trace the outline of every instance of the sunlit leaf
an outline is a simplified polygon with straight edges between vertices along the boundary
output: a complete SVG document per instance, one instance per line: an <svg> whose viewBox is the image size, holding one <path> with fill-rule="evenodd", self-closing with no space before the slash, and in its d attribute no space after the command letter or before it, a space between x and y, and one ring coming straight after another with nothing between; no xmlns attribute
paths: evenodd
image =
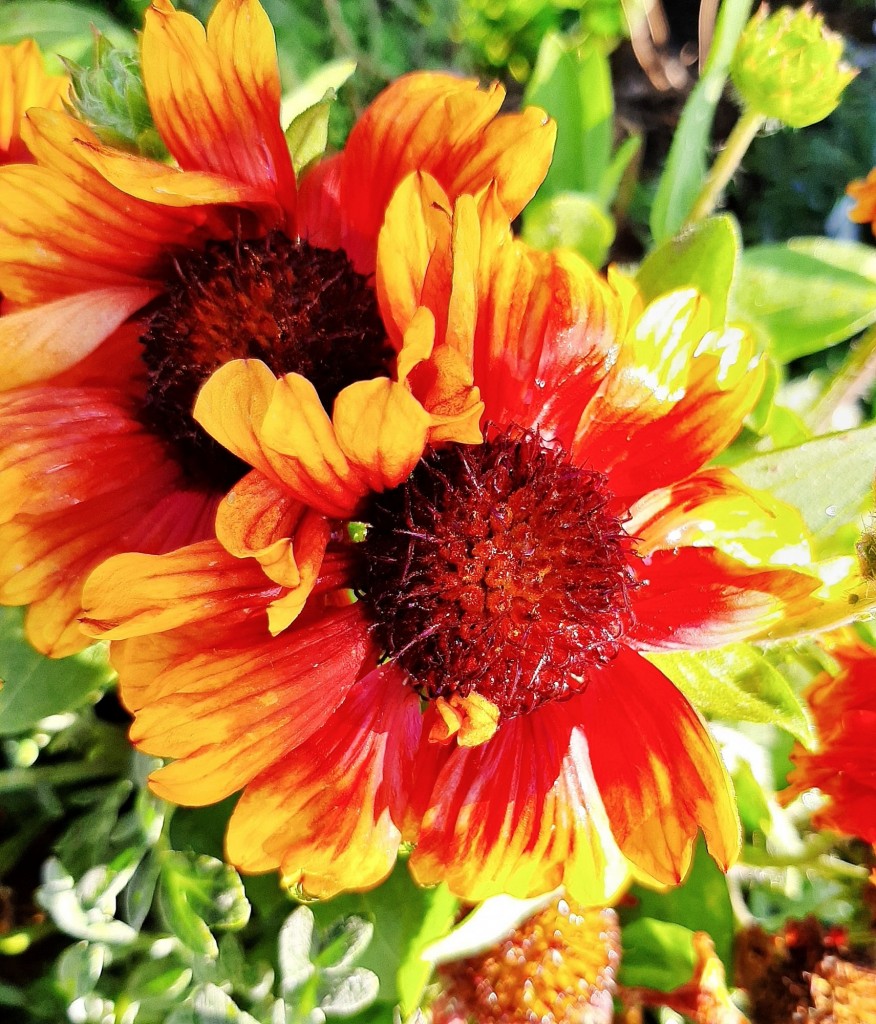
<svg viewBox="0 0 876 1024"><path fill-rule="evenodd" d="M3 0L0 21L0 44L15 43L24 38L35 38L55 71L62 71L57 54L80 63L87 62L91 54L93 42L92 25L118 46L132 48L137 46L133 34L121 26L100 7L77 3L55 2L51 0Z"/></svg>
<svg viewBox="0 0 876 1024"><path fill-rule="evenodd" d="M771 354L782 363L816 352L849 338L876 321L876 280L845 266L784 245L764 245L747 248L741 260L735 287L731 296L731 311L733 318L753 323L768 340Z"/></svg>
<svg viewBox="0 0 876 1024"><path fill-rule="evenodd" d="M286 130L285 135L295 173L299 174L304 167L324 153L328 138L329 117L335 94L333 90L329 90L322 99L296 116Z"/></svg>
<svg viewBox="0 0 876 1024"><path fill-rule="evenodd" d="M667 992L683 985L692 977L695 966L695 956L693 942L693 931L679 924L648 917L642 917L622 929L622 941L624 953L619 974L619 982L626 987L642 987Z"/></svg>
<svg viewBox="0 0 876 1024"><path fill-rule="evenodd" d="M541 198L565 191L581 191L597 195L611 161L613 100L610 71L607 59L594 44L577 44L551 33L543 39L536 64L525 94L525 102L542 108L557 122L557 142L552 163L540 192Z"/></svg>
<svg viewBox="0 0 876 1024"><path fill-rule="evenodd" d="M715 650L699 652L677 652L649 655L649 659L663 671L703 715L733 721L746 721L778 725L805 742L811 740L809 722L799 699L783 676L773 667L761 651L751 645L739 643Z"/></svg>
<svg viewBox="0 0 876 1024"><path fill-rule="evenodd" d="M536 200L528 207L524 217L523 239L532 245L545 250L561 247L574 249L594 266L599 267L603 265L615 236L615 225L612 217L590 196L575 192L561 192L545 200Z"/></svg>
<svg viewBox="0 0 876 1024"><path fill-rule="evenodd" d="M636 280L646 302L650 302L662 295L677 288L694 287L710 299L713 329L721 327L725 322L728 299L740 247L738 226L731 217L726 215L706 219L660 244L648 254L637 272Z"/></svg>
<svg viewBox="0 0 876 1024"><path fill-rule="evenodd" d="M800 511L807 526L818 539L830 538L842 527L853 524L859 533L863 525L862 512L872 507L874 476L876 472L876 424L857 429L821 436L797 446L757 455L733 466L735 472L750 486L770 491L774 496L794 506Z"/></svg>
<svg viewBox="0 0 876 1024"><path fill-rule="evenodd" d="M3 684L0 694L0 736L9 736L29 730L42 718L74 709L110 685L115 675L109 663L106 645L98 644L75 656L61 660L49 659L35 651L26 640L23 627L24 611L19 608L1 608L0 613L0 678Z"/></svg>
<svg viewBox="0 0 876 1024"><path fill-rule="evenodd" d="M195 953L212 958L218 956L218 946L211 930L237 929L243 927L249 919L250 909L239 875L234 869L214 858L189 852L169 851L162 856L159 895L159 904L170 928L180 941Z"/></svg>

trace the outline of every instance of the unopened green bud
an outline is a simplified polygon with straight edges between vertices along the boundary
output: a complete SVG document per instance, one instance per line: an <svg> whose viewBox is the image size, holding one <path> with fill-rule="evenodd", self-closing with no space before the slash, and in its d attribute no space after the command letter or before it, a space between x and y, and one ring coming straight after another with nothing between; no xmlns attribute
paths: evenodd
<svg viewBox="0 0 876 1024"><path fill-rule="evenodd" d="M72 106L75 112L92 127L100 139L107 144L157 159L166 158L167 152L154 124L144 88L138 55L114 46L106 36L96 31L94 46L93 63L88 67L82 67L71 61L65 61L72 83Z"/></svg>
<svg viewBox="0 0 876 1024"><path fill-rule="evenodd" d="M807 5L799 9L781 8L770 15L763 4L746 26L739 40L730 69L732 81L745 107L768 118L776 119L791 127L801 128L824 119L838 106L842 92L858 72L842 61L843 38L825 28L823 19Z"/></svg>

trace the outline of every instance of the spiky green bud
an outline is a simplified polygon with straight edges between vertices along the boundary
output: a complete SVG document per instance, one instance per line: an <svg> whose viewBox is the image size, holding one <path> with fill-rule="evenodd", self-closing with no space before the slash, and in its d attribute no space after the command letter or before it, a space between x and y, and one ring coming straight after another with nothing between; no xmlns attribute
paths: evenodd
<svg viewBox="0 0 876 1024"><path fill-rule="evenodd" d="M138 54L115 47L105 35L96 31L92 65L83 68L71 61L65 61L72 83L71 104L75 112L92 127L100 139L107 144L157 159L166 158L167 152L154 124L144 88Z"/></svg>
<svg viewBox="0 0 876 1024"><path fill-rule="evenodd" d="M768 118L776 119L791 127L801 128L824 119L838 106L842 92L858 72L842 61L843 38L825 28L823 19L807 5L799 9L781 8L770 15L763 4L748 23L739 40L730 69L732 81L745 107Z"/></svg>

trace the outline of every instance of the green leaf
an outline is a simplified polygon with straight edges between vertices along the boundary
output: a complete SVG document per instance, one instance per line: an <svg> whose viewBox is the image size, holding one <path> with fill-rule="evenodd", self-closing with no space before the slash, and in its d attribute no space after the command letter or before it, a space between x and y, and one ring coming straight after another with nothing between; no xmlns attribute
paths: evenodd
<svg viewBox="0 0 876 1024"><path fill-rule="evenodd" d="M108 948L99 943L91 943L83 940L68 947L58 959L55 970L57 983L67 1001L71 1002L93 991L108 961Z"/></svg>
<svg viewBox="0 0 876 1024"><path fill-rule="evenodd" d="M739 643L715 650L699 652L678 652L649 655L649 659L676 685L702 714L730 721L744 721L776 724L807 744L811 739L810 727L801 702L789 684L757 648L747 644Z"/></svg>
<svg viewBox="0 0 876 1024"><path fill-rule="evenodd" d="M283 97L281 109L281 124L291 126L293 120L312 108L325 101L329 92L333 96L345 84L355 71L357 66L354 61L347 59L338 59L324 64L311 74L307 79L291 92Z"/></svg>
<svg viewBox="0 0 876 1024"><path fill-rule="evenodd" d="M725 324L728 299L740 248L739 231L733 218L727 215L705 219L660 244L645 258L635 277L647 303L666 293L679 288L693 287L710 299L712 311L712 327L717 328Z"/></svg>
<svg viewBox="0 0 876 1024"><path fill-rule="evenodd" d="M136 940L136 932L125 923L114 919L117 894L130 877L135 865L131 863L125 871L113 871L106 864L90 869L77 883L56 858L50 858L43 867L43 881L36 894L37 903L46 910L60 930L75 938L115 945L126 945Z"/></svg>
<svg viewBox="0 0 876 1024"><path fill-rule="evenodd" d="M361 959L360 965L376 973L380 981L379 999L392 1005L402 1001L404 1011L408 1012L414 1008L431 972L431 964L421 959L420 954L427 946L450 928L458 903L443 885L432 889L423 889L414 884L404 862L400 861L391 875L380 887L365 893L349 894L311 906L318 922L325 927L340 915L354 914L374 923L374 937Z"/></svg>
<svg viewBox="0 0 876 1024"><path fill-rule="evenodd" d="M573 249L598 268L603 265L615 236L615 221L591 196L576 192L561 192L545 200L537 200L528 206L524 214L523 238L529 245L547 250L562 246Z"/></svg>
<svg viewBox="0 0 876 1024"><path fill-rule="evenodd" d="M824 349L848 338L876 322L876 281L847 268L784 245L763 245L747 249L743 254L731 300L732 317L747 321L759 329L768 340L771 352L778 361L783 363Z"/></svg>
<svg viewBox="0 0 876 1024"><path fill-rule="evenodd" d="M319 1008L326 1016L335 1016L346 1017L351 1016L370 1006L376 1000L379 990L379 978L372 972L363 968L357 968L348 974L330 982L325 993L320 997Z"/></svg>
<svg viewBox="0 0 876 1024"><path fill-rule="evenodd" d="M25 38L35 38L53 69L59 72L63 70L56 54L81 63L88 61L91 55L93 42L92 26L108 37L115 45L132 49L136 47L136 41L132 33L122 27L99 7L76 3L54 2L50 0L3 0L0 24L0 44L13 44Z"/></svg>
<svg viewBox="0 0 876 1024"><path fill-rule="evenodd" d="M313 911L309 907L301 906L291 913L280 929L278 940L278 961L282 984L282 991L285 996L299 989L314 976L316 969L311 956L314 940L315 924Z"/></svg>
<svg viewBox="0 0 876 1024"><path fill-rule="evenodd" d="M633 908L622 907L621 914L625 959L627 955L628 931L634 920L651 919L682 926L687 930L708 932L714 943L715 949L728 971L732 971L734 917L726 877L709 855L704 842L699 839L691 868L682 885L660 892L636 884L629 890L629 897L636 902ZM681 980L689 980L690 974Z"/></svg>
<svg viewBox="0 0 876 1024"><path fill-rule="evenodd" d="M333 89L329 89L322 99L297 115L286 129L285 135L296 176L311 162L323 155L327 144L330 111L336 95Z"/></svg>
<svg viewBox="0 0 876 1024"><path fill-rule="evenodd" d="M613 100L610 71L607 58L594 43L576 44L552 32L542 40L536 64L525 93L523 102L543 108L557 123L557 140L552 163L539 193L544 198L565 191L581 191L597 195L610 167L613 129Z"/></svg>
<svg viewBox="0 0 876 1024"><path fill-rule="evenodd" d="M876 423L858 429L821 436L799 445L755 456L734 466L734 471L749 486L770 491L776 497L798 508L808 527L819 541L833 537L842 527L852 525L858 534L862 525L862 511L873 507L873 486L876 463Z"/></svg>
<svg viewBox="0 0 876 1024"><path fill-rule="evenodd" d="M109 663L107 645L97 644L77 655L61 660L50 659L38 653L29 644L24 635L24 608L1 608L0 613L0 678L3 684L0 694L0 736L8 736L27 731L43 718L73 710L110 685L115 676Z"/></svg>
<svg viewBox="0 0 876 1024"><path fill-rule="evenodd" d="M683 985L690 980L694 972L696 960L693 943L693 931L679 924L643 916L622 930L623 956L618 979L624 987L642 987L667 992Z"/></svg>
<svg viewBox="0 0 876 1024"><path fill-rule="evenodd" d="M793 251L801 253L838 268L847 270L876 282L876 250L873 246L848 240L838 240L820 236L803 236L789 239L786 246Z"/></svg>
<svg viewBox="0 0 876 1024"><path fill-rule="evenodd" d="M751 0L724 0L719 11L709 54L702 75L685 104L658 187L651 213L650 226L654 240L658 243L675 234L684 223L702 186L706 172L706 157L711 145L711 130L716 106L722 95L737 41L747 21L751 7Z"/></svg>
<svg viewBox="0 0 876 1024"><path fill-rule="evenodd" d="M233 1000L217 985L210 983L200 987L187 1002L185 1006L181 1007L167 1017L166 1024L260 1024L257 1020L249 1014L239 1009Z"/></svg>
<svg viewBox="0 0 876 1024"><path fill-rule="evenodd" d="M218 955L218 946L211 930L235 930L243 927L249 919L250 909L240 878L236 871L215 858L190 852L168 851L162 857L159 896L159 904L171 930L187 948L200 955L215 959Z"/></svg>

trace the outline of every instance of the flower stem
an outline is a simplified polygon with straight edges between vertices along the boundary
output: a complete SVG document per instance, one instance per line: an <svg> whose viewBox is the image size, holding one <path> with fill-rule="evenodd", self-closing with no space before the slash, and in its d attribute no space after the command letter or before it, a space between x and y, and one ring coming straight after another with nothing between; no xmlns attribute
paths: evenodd
<svg viewBox="0 0 876 1024"><path fill-rule="evenodd" d="M741 162L751 143L765 121L763 115L747 108L741 115L704 181L703 186L693 205L686 222L689 225L705 218L713 212L719 201L724 189Z"/></svg>
<svg viewBox="0 0 876 1024"><path fill-rule="evenodd" d="M863 396L876 379L876 327L871 327L851 347L843 364L828 387L811 408L805 419L816 435L831 430L834 413L841 407L852 403Z"/></svg>

